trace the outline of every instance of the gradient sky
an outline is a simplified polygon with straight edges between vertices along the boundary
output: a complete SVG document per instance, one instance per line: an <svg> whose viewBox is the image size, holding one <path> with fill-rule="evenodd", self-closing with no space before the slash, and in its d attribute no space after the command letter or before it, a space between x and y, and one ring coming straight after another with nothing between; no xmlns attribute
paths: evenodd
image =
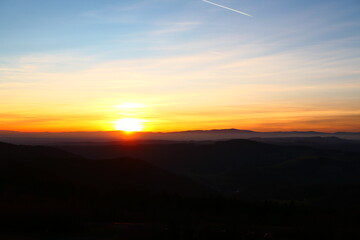
<svg viewBox="0 0 360 240"><path fill-rule="evenodd" d="M43 0L0 0L0 129L26 131L73 131L114 130L114 121L123 118L137 118L144 122L146 131L172 131L197 129L236 128L263 131L290 130L345 131L360 131L360 0L212 0L214 2L254 15L250 17L197 0Z"/></svg>

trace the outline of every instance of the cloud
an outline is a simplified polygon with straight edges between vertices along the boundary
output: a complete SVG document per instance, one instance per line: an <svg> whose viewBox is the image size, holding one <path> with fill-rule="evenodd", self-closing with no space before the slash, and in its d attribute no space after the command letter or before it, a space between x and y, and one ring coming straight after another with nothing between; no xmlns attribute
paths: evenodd
<svg viewBox="0 0 360 240"><path fill-rule="evenodd" d="M184 32L192 30L202 24L201 22L174 22L172 23L162 24L163 26L162 28L155 30L149 32L149 35L166 35L171 34Z"/></svg>
<svg viewBox="0 0 360 240"><path fill-rule="evenodd" d="M258 42L242 42L234 37L220 37L205 41L198 39L188 42L162 45L158 49L165 49L163 54L142 55L129 58L116 58L112 60L76 52L63 54L33 54L10 60L0 68L0 94L2 98L0 105L0 114L5 114L10 110L19 111L18 115L2 124L20 123L23 116L27 116L32 111L36 113L31 122L54 123L50 116L60 116L65 113L65 119L71 119L71 115L92 119L90 112L95 114L93 122L99 121L103 124L118 115L109 107L124 102L139 102L154 107L154 111L145 115L155 122L189 122L196 117L197 127L205 126L211 128L217 121L222 127L241 126L257 129L267 129L289 122L289 128L297 126L306 129L311 127L311 120L327 119L332 128L342 129L341 124L335 125L337 118L357 119L353 115L359 107L360 86L358 81L360 74L358 67L360 65L359 50L351 45L343 45L350 40L352 44L353 38L329 41L324 44L311 44L290 49L272 50L282 41ZM200 22L174 22L164 25L164 31L156 34L172 34L167 28L177 31L186 31L199 26ZM40 114L45 110L51 113L49 118ZM314 123L314 127L321 127L320 123ZM350 126L351 119L344 122ZM264 123L268 121L274 125Z"/></svg>

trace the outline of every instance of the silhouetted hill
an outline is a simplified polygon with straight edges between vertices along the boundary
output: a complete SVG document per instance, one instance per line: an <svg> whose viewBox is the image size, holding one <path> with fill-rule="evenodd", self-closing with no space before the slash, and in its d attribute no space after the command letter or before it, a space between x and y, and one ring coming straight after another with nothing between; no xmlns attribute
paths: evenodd
<svg viewBox="0 0 360 240"><path fill-rule="evenodd" d="M336 137L304 137L288 138L284 137L282 138L253 138L253 140L260 142L280 145L287 146L306 146L321 149L332 150L347 151L356 152L360 152L360 140L353 140L343 139Z"/></svg>
<svg viewBox="0 0 360 240"><path fill-rule="evenodd" d="M346 188L350 189L346 196L351 199L360 192L360 154L349 152L326 150L302 146L283 146L241 139L228 141L210 142L157 143L122 144L120 143L107 145L75 146L65 146L64 149L81 155L95 159L103 157L131 157L143 159L160 167L185 175L203 183L217 190L230 194L236 194L244 198L257 199L317 199L319 194L326 198L338 194Z"/></svg>
<svg viewBox="0 0 360 240"><path fill-rule="evenodd" d="M42 239L54 239L53 232L65 233L70 231L80 231L82 226L87 222L145 221L151 219L160 219L167 216L168 209L174 209L172 201L179 201L183 198L195 198L215 193L207 188L187 178L170 172L138 159L132 158L116 158L91 161L79 156L51 147L13 145L0 142L0 238L9 233L19 233L24 232L26 236L30 233L40 234ZM50 238L42 238L48 234L50 234Z"/></svg>
<svg viewBox="0 0 360 240"><path fill-rule="evenodd" d="M353 237L359 223L358 217L360 194L359 154L324 150L297 146L281 146L240 139L227 141L186 142L150 141L103 144L68 145L63 148L73 153L50 147L26 146L0 143L1 164L0 171L0 236L17 233L27 236L34 234L34 239L106 239L143 239L150 235L154 239L248 239L249 233L256 231L260 237L270 230L285 239L323 239L331 231L336 231L332 235L337 236L345 230ZM221 191L226 194L214 194L202 184ZM132 238L134 232L145 233L152 233ZM94 160L87 160L90 155ZM82 231L87 238L80 235Z"/></svg>
<svg viewBox="0 0 360 240"><path fill-rule="evenodd" d="M70 153L52 147L38 146L17 145L5 143L0 142L0 146L1 162L2 163L10 161L27 161L44 159L51 160L69 160L80 159L80 157Z"/></svg>
<svg viewBox="0 0 360 240"><path fill-rule="evenodd" d="M141 160L132 158L120 158L97 161L89 161L83 158L52 147L25 146L0 143L0 149L1 159L0 164L1 168L2 190L11 189L15 191L19 190L19 194L36 194L40 192L45 195L56 192L60 189L81 189L88 192L89 194L107 191L125 194L129 191L135 191L150 193L159 193L164 192L175 193L183 195L199 195L209 192L200 186L185 178L166 171ZM59 191L63 194L67 192Z"/></svg>

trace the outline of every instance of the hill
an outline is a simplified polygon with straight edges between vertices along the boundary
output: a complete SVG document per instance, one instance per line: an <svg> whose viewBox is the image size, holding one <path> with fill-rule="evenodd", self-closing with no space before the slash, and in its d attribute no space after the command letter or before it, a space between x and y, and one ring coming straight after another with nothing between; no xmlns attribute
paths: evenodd
<svg viewBox="0 0 360 240"><path fill-rule="evenodd" d="M174 193L182 195L200 195L206 193L207 191L193 182L185 178L162 169L142 160L131 158L122 158L106 159L99 161L90 161L84 158L52 147L26 146L0 143L1 164L1 171L2 185L3 189L23 189L27 191L33 189L35 193L40 191L46 194L57 191L56 187L63 188L79 188L86 189L95 194L99 191L103 192L108 191L135 191L150 193L159 193L163 192ZM41 182L41 186L36 184Z"/></svg>
<svg viewBox="0 0 360 240"><path fill-rule="evenodd" d="M345 233L351 236L357 236L360 188L359 153L333 151L297 146L284 146L239 139L228 141L183 142L149 141L100 144L67 145L62 147L66 151L51 147L27 146L0 143L0 237L6 239L10 235L32 236L36 239L182 239L234 239L248 236L249 232L257 232L259 237L270 231L284 239L322 239L328 236L341 236ZM214 194L209 188L223 192Z"/></svg>
<svg viewBox="0 0 360 240"><path fill-rule="evenodd" d="M249 140L239 139L226 141L210 142L191 142L155 143L151 142L116 143L97 145L68 145L62 147L71 152L95 159L103 157L131 157L143 159L157 166L185 175L214 189L229 194L235 194L243 198L252 199L277 199L298 200L311 199L315 201L319 199L337 202L339 198L339 194L353 202L355 195L359 193L360 175L360 154L355 152L349 152L319 149L305 146L287 146L264 143Z"/></svg>

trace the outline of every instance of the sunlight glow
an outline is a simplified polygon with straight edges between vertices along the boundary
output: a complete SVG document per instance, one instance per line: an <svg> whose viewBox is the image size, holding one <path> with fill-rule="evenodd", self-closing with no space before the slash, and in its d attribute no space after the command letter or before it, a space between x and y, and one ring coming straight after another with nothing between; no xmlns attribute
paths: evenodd
<svg viewBox="0 0 360 240"><path fill-rule="evenodd" d="M113 106L121 109L131 109L140 108L144 108L145 106L144 104L136 103L124 103L120 105L117 105Z"/></svg>
<svg viewBox="0 0 360 240"><path fill-rule="evenodd" d="M0 44L0 135L7 134L1 131L54 132L116 131L117 136L127 135L115 129L129 131L124 125L138 126L129 128L137 130L143 125L141 132L170 132L234 128L265 132L276 131L360 132L360 40L360 14L356 14L360 7L360 0L344 1L336 0L330 1L285 1L251 1L210 0L172 1L131 1L127 0L87 1L50 1L26 0L26 6L18 1L0 1L1 22L12 24L0 28L1 41L7 44ZM144 119L123 124L121 119ZM131 139L139 134L127 134Z"/></svg>
<svg viewBox="0 0 360 240"><path fill-rule="evenodd" d="M115 129L129 133L133 132L137 132L141 131L144 127L143 124L144 120L140 119L130 118L124 118L115 121Z"/></svg>

